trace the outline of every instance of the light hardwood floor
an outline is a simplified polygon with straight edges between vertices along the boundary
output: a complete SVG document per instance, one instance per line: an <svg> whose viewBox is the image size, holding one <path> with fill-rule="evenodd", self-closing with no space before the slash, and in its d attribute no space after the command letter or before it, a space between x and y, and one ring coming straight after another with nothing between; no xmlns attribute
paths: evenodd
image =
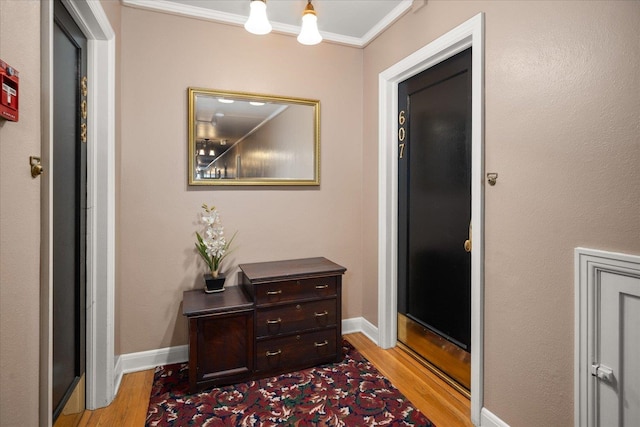
<svg viewBox="0 0 640 427"><path fill-rule="evenodd" d="M464 396L447 384L404 351L397 347L383 350L361 333L345 335L345 338L387 378L397 388L422 412L438 427L446 427L473 426L470 420L470 401Z"/></svg>
<svg viewBox="0 0 640 427"><path fill-rule="evenodd" d="M361 333L347 334L345 338L387 378L419 409L438 427L472 426L470 419L470 403L468 399L453 389L425 368L408 354L398 348L383 350ZM144 426L153 376L153 369L124 375L118 395L109 407L91 411L85 411L79 423L80 427L112 426L133 427Z"/></svg>

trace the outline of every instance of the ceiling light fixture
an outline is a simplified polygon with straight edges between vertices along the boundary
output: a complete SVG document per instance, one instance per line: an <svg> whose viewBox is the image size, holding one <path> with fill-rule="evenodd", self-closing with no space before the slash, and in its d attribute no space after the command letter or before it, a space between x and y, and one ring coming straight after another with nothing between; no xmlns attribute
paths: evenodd
<svg viewBox="0 0 640 427"><path fill-rule="evenodd" d="M298 42L305 45L314 45L319 43L323 40L318 30L316 13L311 3L311 0L308 0L308 3L303 13L302 22L302 27L300 33L297 38Z"/></svg>
<svg viewBox="0 0 640 427"><path fill-rule="evenodd" d="M254 34L261 35L267 34L271 32L272 28L271 24L269 22L266 12L266 0L251 0L250 5L250 15L244 26L247 31Z"/></svg>

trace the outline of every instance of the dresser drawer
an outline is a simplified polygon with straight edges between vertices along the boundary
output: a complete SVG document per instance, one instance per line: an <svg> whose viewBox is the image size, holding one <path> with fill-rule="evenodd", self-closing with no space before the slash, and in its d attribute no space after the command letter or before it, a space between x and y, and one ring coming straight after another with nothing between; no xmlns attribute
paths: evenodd
<svg viewBox="0 0 640 427"><path fill-rule="evenodd" d="M256 315L257 337L273 336L283 334L312 329L324 328L336 325L337 311L337 305L335 297L330 299L296 304L281 305L270 308L263 308L257 309Z"/></svg>
<svg viewBox="0 0 640 427"><path fill-rule="evenodd" d="M329 277L282 281L254 285L256 305L264 305L294 301L311 298L322 298L335 296L337 280L336 276L329 276Z"/></svg>
<svg viewBox="0 0 640 427"><path fill-rule="evenodd" d="M328 330L259 341L257 344L256 371L263 371L280 370L284 368L290 369L301 366L313 366L314 364L332 361L336 359L338 355L335 329L328 329Z"/></svg>

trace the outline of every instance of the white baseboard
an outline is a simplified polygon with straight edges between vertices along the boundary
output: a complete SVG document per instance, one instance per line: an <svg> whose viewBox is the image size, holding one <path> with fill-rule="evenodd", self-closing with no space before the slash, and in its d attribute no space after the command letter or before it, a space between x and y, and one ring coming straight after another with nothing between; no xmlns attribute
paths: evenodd
<svg viewBox="0 0 640 427"><path fill-rule="evenodd" d="M342 333L345 334L360 332L366 336L373 342L378 346L378 328L362 317L346 319L342 320Z"/></svg>
<svg viewBox="0 0 640 427"><path fill-rule="evenodd" d="M364 334L368 338L373 341L375 345L378 345L378 327L373 325L373 324L363 317L357 317L350 319L344 319L342 322L342 334L352 334L356 332L360 332Z"/></svg>
<svg viewBox="0 0 640 427"><path fill-rule="evenodd" d="M116 366L116 372L121 374L136 372L156 368L154 367L170 364L188 362L188 345L177 346L139 352L120 355L117 359Z"/></svg>
<svg viewBox="0 0 640 427"><path fill-rule="evenodd" d="M182 345L180 346L170 347L133 353L124 354L117 357L114 371L115 375L116 393L121 381L123 374L150 369L163 365L175 363L182 363L188 361L188 345ZM357 318L347 319L342 320L342 332L345 334L350 333L361 332L377 344L378 331L376 327L362 317Z"/></svg>
<svg viewBox="0 0 640 427"><path fill-rule="evenodd" d="M483 407L481 410L481 427L511 427L503 421L497 416L487 409Z"/></svg>

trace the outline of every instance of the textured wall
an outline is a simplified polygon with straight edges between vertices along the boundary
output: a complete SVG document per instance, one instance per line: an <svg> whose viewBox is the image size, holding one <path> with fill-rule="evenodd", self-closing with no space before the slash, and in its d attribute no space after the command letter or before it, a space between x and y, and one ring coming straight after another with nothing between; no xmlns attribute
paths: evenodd
<svg viewBox="0 0 640 427"><path fill-rule="evenodd" d="M344 318L360 316L362 295L361 229L362 71L362 50L325 43L311 47L299 45L294 37L276 34L257 36L247 33L243 28L123 7L121 18L121 124L118 253L119 348L123 354L187 343L187 325L181 313L182 291L202 287L203 263L199 261L194 246L198 215L203 202L217 205L228 234L238 229L234 252L223 269L234 271L237 263L317 256L324 256L348 268L344 281L343 312ZM188 188L187 183L187 90L189 86L215 89L253 92L321 100L321 187L232 188L210 187Z"/></svg>
<svg viewBox="0 0 640 427"><path fill-rule="evenodd" d="M18 122L8 122L0 119L0 370L0 427L38 425L39 355L40 194L40 179L33 179L30 174L29 156L39 156L40 149L40 4L37 0L24 1L0 1L0 58L17 69L20 74L20 117Z"/></svg>
<svg viewBox="0 0 640 427"><path fill-rule="evenodd" d="M640 72L640 2L445 1L429 0L423 8L407 14L364 50L364 148L363 152L364 228L364 266L377 264L377 79L380 72L481 11L486 13L485 124L486 171L500 173L496 187L486 187L485 294L485 406L511 426L573 426L573 295L573 248L579 246L640 254ZM364 310L369 321L377 319L376 268L364 269Z"/></svg>

